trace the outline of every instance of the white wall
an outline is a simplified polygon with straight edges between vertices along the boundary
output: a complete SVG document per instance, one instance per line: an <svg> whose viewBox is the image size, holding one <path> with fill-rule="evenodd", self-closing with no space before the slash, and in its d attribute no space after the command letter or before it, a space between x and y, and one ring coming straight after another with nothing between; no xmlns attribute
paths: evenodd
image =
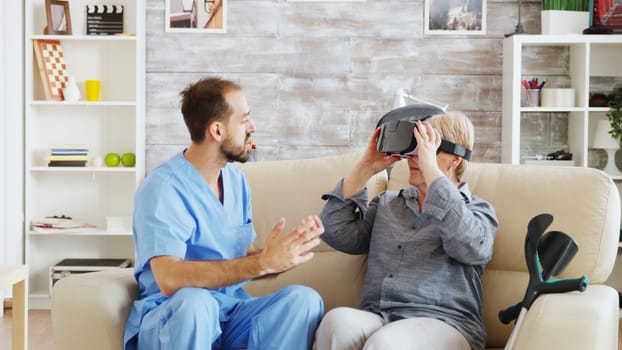
<svg viewBox="0 0 622 350"><path fill-rule="evenodd" d="M23 263L23 227L22 223L23 209L23 138L22 134L23 126L23 1L1 1L0 6L0 40L2 48L0 52L0 216L0 263Z"/></svg>

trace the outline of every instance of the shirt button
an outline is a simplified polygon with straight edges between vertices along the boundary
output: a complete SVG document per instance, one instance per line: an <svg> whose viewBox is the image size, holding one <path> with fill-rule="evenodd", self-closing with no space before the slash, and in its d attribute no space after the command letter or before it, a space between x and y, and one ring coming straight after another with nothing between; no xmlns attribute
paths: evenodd
<svg viewBox="0 0 622 350"><path fill-rule="evenodd" d="M398 245L397 248L398 249L402 249L402 245Z"/></svg>
<svg viewBox="0 0 622 350"><path fill-rule="evenodd" d="M389 274L388 276L389 278L393 278L393 274Z"/></svg>

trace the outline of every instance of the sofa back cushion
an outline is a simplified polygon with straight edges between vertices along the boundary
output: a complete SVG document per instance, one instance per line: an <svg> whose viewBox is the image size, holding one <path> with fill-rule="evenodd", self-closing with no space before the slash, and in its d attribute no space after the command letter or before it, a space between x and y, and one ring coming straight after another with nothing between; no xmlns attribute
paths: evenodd
<svg viewBox="0 0 622 350"><path fill-rule="evenodd" d="M286 220L286 232L301 221L305 216L319 214L325 202L320 196L333 189L339 180L344 177L359 158L359 154L350 153L345 155L296 160L284 160L240 163L236 164L245 174L251 189L251 196L254 227L258 234L254 245L258 248L262 248L269 233L278 220L283 216ZM383 172L370 179L367 185L371 199L387 187L387 174ZM328 245L323 244L314 251L333 251Z"/></svg>
<svg viewBox="0 0 622 350"><path fill-rule="evenodd" d="M512 325L504 325L498 321L498 312L523 299L528 280L528 276L524 253L524 242L529 220L538 214L551 213L555 219L547 231L563 231L575 239L579 247L578 253L567 267L561 277L578 277L586 274L592 284L605 282L612 270L616 257L620 225L620 202L617 188L608 175L596 169L577 167L554 167L479 163L470 163L463 177L473 193L489 201L495 208L500 225L495 241L493 257L484 274L484 320L488 334L488 347L503 346L512 330ZM408 186L408 169L406 161L400 161L392 170L387 189L396 190Z"/></svg>
<svg viewBox="0 0 622 350"><path fill-rule="evenodd" d="M250 185L254 225L257 235L255 246L260 249L264 246L266 237L279 219L285 216L286 222L284 233L300 222L303 217L313 214L319 214L325 202L321 199L321 195L331 190L347 173L359 158L361 154L347 154L336 156L299 160L267 161L237 164L245 174ZM246 290L253 295L264 295L290 284L300 284L310 286L319 292L323 297L326 311L338 306L358 306L366 265L366 256L354 256L340 253L323 243L314 249L315 257L310 261L280 275L275 279L256 280L246 286ZM387 182L386 172L382 172L371 179L367 185L371 198L386 188Z"/></svg>

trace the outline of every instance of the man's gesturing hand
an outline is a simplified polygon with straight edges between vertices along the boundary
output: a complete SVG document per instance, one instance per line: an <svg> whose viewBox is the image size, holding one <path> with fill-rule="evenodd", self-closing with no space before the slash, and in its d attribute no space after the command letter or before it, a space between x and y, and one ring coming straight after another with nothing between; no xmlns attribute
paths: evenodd
<svg viewBox="0 0 622 350"><path fill-rule="evenodd" d="M319 236L324 232L323 224L318 216L309 216L304 219L288 233L282 235L280 234L284 227L285 223L285 219L281 218L272 230L268 237L264 248L261 254L260 263L265 273L278 273L300 264L304 263L310 260L313 256L311 249L320 244Z"/></svg>

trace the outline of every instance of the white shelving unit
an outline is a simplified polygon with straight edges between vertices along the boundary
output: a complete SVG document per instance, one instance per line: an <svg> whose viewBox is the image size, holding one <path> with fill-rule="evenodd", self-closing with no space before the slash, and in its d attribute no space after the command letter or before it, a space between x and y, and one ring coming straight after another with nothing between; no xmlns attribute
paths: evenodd
<svg viewBox="0 0 622 350"><path fill-rule="evenodd" d="M598 121L605 118L609 107L589 107L589 92L611 92L616 85L622 83L622 66L620 59L622 55L622 38L618 35L515 35L503 40L503 80L502 161L514 164L523 164L528 155L521 143L521 139L526 136L521 127L521 121L548 113L568 114L567 145L577 166L590 167L590 146ZM528 80L535 76L547 74L547 68L555 72L553 78L559 84L569 85L554 87L575 88L575 107L523 107L521 102L524 93L521 80ZM622 269L621 249L622 243L619 243L617 260L612 273L606 283L622 292L622 281L619 276ZM560 49L560 57L553 57L545 52L553 48ZM622 176L612 176L620 191ZM534 68L536 72L529 71L530 66Z"/></svg>
<svg viewBox="0 0 622 350"><path fill-rule="evenodd" d="M589 95L595 88L601 88L599 81L622 81L622 66L619 61L622 56L622 38L618 35L515 35L503 40L503 93L502 162L517 164L523 163L528 154L521 147L521 136L525 136L521 129L521 120L543 113L560 113L568 115L568 146L577 166L588 166L589 147L598 120L606 118L607 107L589 107ZM548 66L560 76L553 78L559 87L575 89L575 107L521 107L521 100L524 93L521 83L523 79L528 80L546 70ZM553 57L546 62L538 61L538 54L550 48L561 48L564 54L557 58ZM527 61L538 68L536 73L530 72ZM532 56L525 55L531 49ZM615 86L609 86L609 93Z"/></svg>
<svg viewBox="0 0 622 350"><path fill-rule="evenodd" d="M144 177L145 169L144 128L144 63L145 59L144 0L130 1L73 0L69 2L72 27L72 35L42 35L46 22L45 0L27 0L25 7L26 28L25 39L25 182L25 257L30 269L30 308L49 308L49 267L66 258L134 258L134 246L130 229L124 232L107 232L106 216L128 216L132 214L134 192ZM34 39L60 40L68 72L77 81L81 96L78 102L52 101L46 100L33 49ZM136 154L136 165L132 167L98 167L91 161L84 167L48 167L46 159L51 145L87 145L90 159L103 156L110 152L121 153L132 152ZM130 35L117 36L110 35L86 36L86 4L91 5L124 4L124 32ZM65 215L97 227L96 231L84 233L36 233L31 230L30 222L52 215ZM84 80L101 79L101 98L98 102L85 101Z"/></svg>

